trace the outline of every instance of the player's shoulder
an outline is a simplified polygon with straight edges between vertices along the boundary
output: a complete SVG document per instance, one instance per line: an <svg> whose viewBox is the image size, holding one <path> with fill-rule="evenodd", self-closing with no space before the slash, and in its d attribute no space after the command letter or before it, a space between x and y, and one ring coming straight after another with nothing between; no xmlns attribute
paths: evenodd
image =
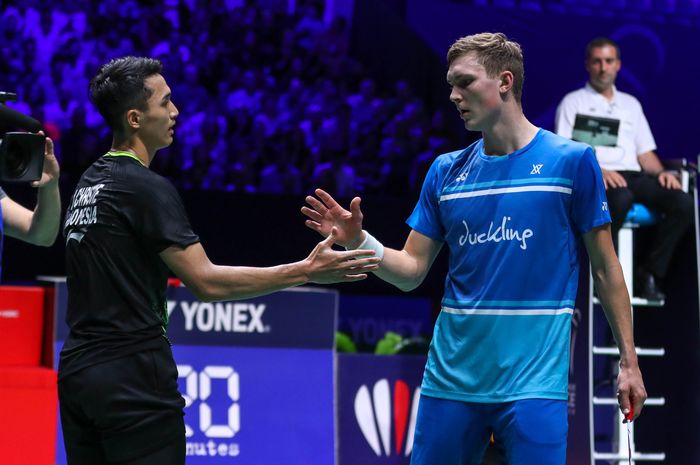
<svg viewBox="0 0 700 465"><path fill-rule="evenodd" d="M176 190L172 183L166 178L133 160L122 157L102 157L107 158L106 163L111 164L111 179L114 184L114 188L126 192L130 192L142 198L151 198L157 201L164 201L167 199L178 195Z"/></svg>
<svg viewBox="0 0 700 465"><path fill-rule="evenodd" d="M588 149L588 151L592 151L591 147L587 144L575 141L559 135L545 129L541 129L541 139L542 149L547 153L554 157L560 158L563 157L571 159L580 159Z"/></svg>
<svg viewBox="0 0 700 465"><path fill-rule="evenodd" d="M115 173L128 180L134 183L148 185L152 185L152 187L158 187L162 185L170 185L170 181L156 172L130 159L115 160Z"/></svg>
<svg viewBox="0 0 700 465"><path fill-rule="evenodd" d="M482 139L479 139L468 146L468 147L453 151L440 154L435 160L434 164L438 169L449 171L449 169L457 163L470 158L473 153L478 150L479 143L482 143Z"/></svg>
<svg viewBox="0 0 700 465"><path fill-rule="evenodd" d="M454 164L463 154L469 150L469 148L443 153L437 156L433 164L439 168L448 168Z"/></svg>

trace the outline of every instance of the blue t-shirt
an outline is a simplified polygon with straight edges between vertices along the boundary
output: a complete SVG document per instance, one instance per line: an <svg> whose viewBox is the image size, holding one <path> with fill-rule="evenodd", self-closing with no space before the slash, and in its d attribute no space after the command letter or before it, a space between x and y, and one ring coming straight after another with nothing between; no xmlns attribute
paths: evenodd
<svg viewBox="0 0 700 465"><path fill-rule="evenodd" d="M603 181L594 153L590 147L540 129L532 141L520 150L504 156L489 156L483 153L483 140L479 140L464 150L441 155L433 163L426 177L418 203L407 222L415 231L447 244L450 252L442 308L435 327L422 386L422 393L429 396L473 402L504 402L526 398L567 399L570 323L576 297L579 268L577 249L582 234L610 221Z"/></svg>

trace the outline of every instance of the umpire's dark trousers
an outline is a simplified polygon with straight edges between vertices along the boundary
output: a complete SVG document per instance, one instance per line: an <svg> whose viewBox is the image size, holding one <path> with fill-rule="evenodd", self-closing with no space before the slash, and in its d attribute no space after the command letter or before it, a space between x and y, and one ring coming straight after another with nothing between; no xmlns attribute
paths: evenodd
<svg viewBox="0 0 700 465"><path fill-rule="evenodd" d="M680 190L674 190L665 188L660 185L656 177L641 172L631 171L619 171L628 184L626 188L611 188L607 190L608 203L612 219L612 233L614 241L617 245L617 234L624 222L626 216L633 203L639 203L663 215L654 237L651 249L644 259L643 266L646 270L661 278L665 277L675 248L678 243L693 220L693 198L688 194Z"/></svg>

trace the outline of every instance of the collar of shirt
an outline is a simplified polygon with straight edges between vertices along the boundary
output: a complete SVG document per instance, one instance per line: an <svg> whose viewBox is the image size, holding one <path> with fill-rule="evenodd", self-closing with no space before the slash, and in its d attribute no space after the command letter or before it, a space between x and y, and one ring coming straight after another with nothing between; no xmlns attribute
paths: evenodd
<svg viewBox="0 0 700 465"><path fill-rule="evenodd" d="M595 89L591 86L590 82L586 82L585 89L592 94L593 94L595 99L600 103L601 107L606 109L610 112L619 107L618 93L615 85L612 86L613 95L611 100L609 100Z"/></svg>

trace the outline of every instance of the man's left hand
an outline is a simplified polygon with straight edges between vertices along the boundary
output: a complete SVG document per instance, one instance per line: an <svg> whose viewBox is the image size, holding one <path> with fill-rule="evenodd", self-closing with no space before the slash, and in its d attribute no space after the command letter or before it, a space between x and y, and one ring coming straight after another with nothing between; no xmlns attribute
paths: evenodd
<svg viewBox="0 0 700 465"><path fill-rule="evenodd" d="M672 173L667 171L662 171L658 176L658 181L661 186L668 189L681 190L681 185L679 181L676 176Z"/></svg>
<svg viewBox="0 0 700 465"><path fill-rule="evenodd" d="M60 172L60 168L54 152L54 145L52 139L46 136L44 159L42 175L40 180L31 182L32 187L36 187L41 188L58 182ZM39 131L37 134L44 135L43 131Z"/></svg>

